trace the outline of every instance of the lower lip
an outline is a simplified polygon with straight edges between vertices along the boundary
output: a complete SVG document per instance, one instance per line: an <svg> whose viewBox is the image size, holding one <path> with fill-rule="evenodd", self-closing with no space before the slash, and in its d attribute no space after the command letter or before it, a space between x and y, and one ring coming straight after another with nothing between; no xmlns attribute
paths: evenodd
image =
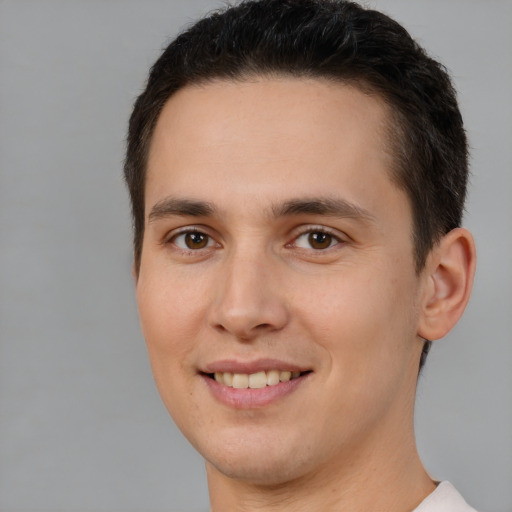
<svg viewBox="0 0 512 512"><path fill-rule="evenodd" d="M311 373L307 373L296 378L275 385L257 389L245 388L247 389L237 389L223 385L206 375L201 375L208 386L214 397L221 402L232 407L242 409L249 409L263 407L268 405L294 392L297 388L303 384Z"/></svg>

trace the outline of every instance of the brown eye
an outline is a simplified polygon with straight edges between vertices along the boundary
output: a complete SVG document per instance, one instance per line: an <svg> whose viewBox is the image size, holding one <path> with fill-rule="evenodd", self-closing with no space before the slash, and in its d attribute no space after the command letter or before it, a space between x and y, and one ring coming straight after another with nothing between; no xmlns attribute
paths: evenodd
<svg viewBox="0 0 512 512"><path fill-rule="evenodd" d="M185 236L185 242L186 246L190 249L201 249L207 246L208 242L208 236L202 233L192 232L194 233L187 233Z"/></svg>
<svg viewBox="0 0 512 512"><path fill-rule="evenodd" d="M188 232L182 233L176 236L172 241L175 245L181 249L188 250L199 250L208 247L212 246L213 242L210 236L206 234L201 232L192 231Z"/></svg>
<svg viewBox="0 0 512 512"><path fill-rule="evenodd" d="M311 247L315 249L325 249L331 246L333 239L332 235L322 232L313 232L308 234L308 242Z"/></svg>
<svg viewBox="0 0 512 512"><path fill-rule="evenodd" d="M340 239L334 235L328 232L319 230L315 231L314 230L305 232L296 238L293 244L296 247L302 249L314 250L318 251L328 249L340 243Z"/></svg>

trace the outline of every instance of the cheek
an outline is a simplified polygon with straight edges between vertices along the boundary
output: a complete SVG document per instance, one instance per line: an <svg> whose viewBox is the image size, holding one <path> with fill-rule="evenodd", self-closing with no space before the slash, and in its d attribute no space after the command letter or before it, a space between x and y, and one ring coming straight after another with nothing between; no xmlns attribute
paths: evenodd
<svg viewBox="0 0 512 512"><path fill-rule="evenodd" d="M164 278L165 272L149 275L141 275L137 284L137 300L142 331L145 340L154 379L163 402L179 428L183 428L180 419L189 417L196 401L191 398L192 381L196 376L194 368L190 363L193 359L196 348L197 335L202 315L198 312L199 304L195 293L187 287L180 287L177 280L168 281ZM160 276L154 279L154 275Z"/></svg>
<svg viewBox="0 0 512 512"><path fill-rule="evenodd" d="M137 287L137 301L142 331L146 342L153 370L157 380L160 373L168 374L171 367L174 372L185 367L185 363L189 358L195 347L194 343L205 319L204 310L197 289L191 282L174 277L170 279L166 278L166 272L155 272L150 276L141 275Z"/></svg>
<svg viewBox="0 0 512 512"><path fill-rule="evenodd" d="M302 305L295 315L311 333L316 342L324 348L329 358L335 374L351 375L350 382L357 382L361 379L379 379L380 374L388 374L390 367L400 364L412 348L415 337L415 321L416 315L414 279L406 275L399 275L383 269L367 268L359 269L351 268L328 279L325 283L317 282L322 292L313 294L303 293L302 297L295 302ZM311 289L305 282L304 289Z"/></svg>

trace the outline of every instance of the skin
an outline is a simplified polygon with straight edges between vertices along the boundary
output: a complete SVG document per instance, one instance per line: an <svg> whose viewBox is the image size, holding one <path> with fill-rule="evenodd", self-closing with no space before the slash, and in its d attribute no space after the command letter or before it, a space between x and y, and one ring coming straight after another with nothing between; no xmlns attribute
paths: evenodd
<svg viewBox="0 0 512 512"><path fill-rule="evenodd" d="M353 88L316 79L258 78L240 82L219 81L181 89L168 101L157 123L150 151L146 189L146 224L140 269L136 279L137 305L155 379L164 403L180 429L206 460L212 511L239 510L412 511L435 487L417 455L413 427L413 406L423 337L434 340L444 335L460 317L469 297L475 258L472 237L464 228L452 231L434 248L422 273L415 272L412 241L412 217L408 198L388 177L393 161L386 149L385 130L387 115L384 103ZM310 372L293 391L263 406L239 408L219 401L205 382L204 369L218 360L249 362L263 358L277 359ZM183 229L202 232L200 244L193 245ZM313 243L310 234L328 232L321 245ZM185 207L192 202L208 203L209 211ZM317 208L327 203L336 208Z"/></svg>

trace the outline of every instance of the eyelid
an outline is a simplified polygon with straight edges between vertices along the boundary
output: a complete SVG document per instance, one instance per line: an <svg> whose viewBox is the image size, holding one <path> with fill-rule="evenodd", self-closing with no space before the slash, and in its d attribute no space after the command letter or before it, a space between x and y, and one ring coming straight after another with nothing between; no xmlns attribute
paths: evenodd
<svg viewBox="0 0 512 512"><path fill-rule="evenodd" d="M291 236L292 240L286 244L286 247L313 251L318 253L326 251L333 248L338 245L348 242L349 236L335 229L322 225L312 225L302 225L294 230ZM189 233L200 233L206 235L218 248L222 245L218 242L217 237L211 234L211 229L205 226L199 225L189 225L174 229L166 234L161 241L162 245L167 245L172 244L179 250L185 252L198 252L202 249L185 249L180 247L173 243L176 238L181 235L185 235ZM323 250L311 248L307 249L298 247L294 244L300 237L312 233L324 233L333 237L337 243ZM213 248L210 244L201 250Z"/></svg>
<svg viewBox="0 0 512 512"><path fill-rule="evenodd" d="M310 250L316 252L325 252L330 249L340 244L344 243L348 241L348 236L342 233L337 230L324 226L320 225L303 225L295 231L292 241L287 244L288 247L295 247L299 249ZM323 250L314 248L306 249L296 246L295 243L301 236L307 235L313 233L324 233L329 235L333 237L337 242L337 243Z"/></svg>
<svg viewBox="0 0 512 512"><path fill-rule="evenodd" d="M174 243L177 237L188 234L193 233L198 233L203 234L209 238L218 247L220 247L220 243L216 239L210 232L211 230L204 226L198 225L193 226L186 226L175 229L166 234L162 241L162 245L173 245L179 250L183 252L191 253L200 252L201 250L210 249L213 247L209 245L201 249L187 249L180 247Z"/></svg>

